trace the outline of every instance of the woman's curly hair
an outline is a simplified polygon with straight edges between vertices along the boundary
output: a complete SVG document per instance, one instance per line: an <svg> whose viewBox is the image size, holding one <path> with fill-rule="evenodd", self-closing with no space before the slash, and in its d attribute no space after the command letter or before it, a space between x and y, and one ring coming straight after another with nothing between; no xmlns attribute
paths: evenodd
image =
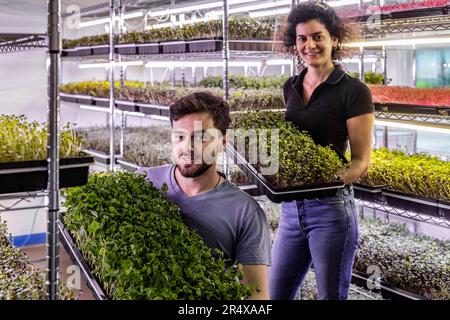
<svg viewBox="0 0 450 320"><path fill-rule="evenodd" d="M287 24L283 41L289 52L294 52L293 50L296 44L296 26L300 23L304 23L316 19L324 25L330 34L331 35L338 39L337 47L333 48L332 53L332 60L336 61L342 59L346 52L343 49L342 44L347 42L353 38L354 34L354 30L348 25L338 16L333 8L323 2L315 0L309 0L311 1L302 2L291 10L287 19Z"/></svg>

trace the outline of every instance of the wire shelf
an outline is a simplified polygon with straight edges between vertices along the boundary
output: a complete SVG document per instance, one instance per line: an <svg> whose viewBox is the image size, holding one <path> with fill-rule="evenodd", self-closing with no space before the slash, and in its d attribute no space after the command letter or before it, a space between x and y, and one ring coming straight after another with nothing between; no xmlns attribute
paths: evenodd
<svg viewBox="0 0 450 320"><path fill-rule="evenodd" d="M376 203L371 202L359 199L355 199L355 202L363 207L377 210L382 211L389 214L392 214L413 220L427 223L440 226L445 227L450 229L450 221L444 218L439 218L425 215L411 212L404 210L388 206L384 204Z"/></svg>

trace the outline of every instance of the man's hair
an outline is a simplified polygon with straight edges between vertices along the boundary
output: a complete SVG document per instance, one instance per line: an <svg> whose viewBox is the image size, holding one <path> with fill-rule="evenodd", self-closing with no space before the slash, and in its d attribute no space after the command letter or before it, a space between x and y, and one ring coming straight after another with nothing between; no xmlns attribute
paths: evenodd
<svg viewBox="0 0 450 320"><path fill-rule="evenodd" d="M213 120L214 126L217 130L218 128L224 136L231 122L230 113L230 109L228 103L221 98L206 91L201 91L190 94L175 101L170 107L170 119L171 123L178 120L184 116L190 114L207 112Z"/></svg>

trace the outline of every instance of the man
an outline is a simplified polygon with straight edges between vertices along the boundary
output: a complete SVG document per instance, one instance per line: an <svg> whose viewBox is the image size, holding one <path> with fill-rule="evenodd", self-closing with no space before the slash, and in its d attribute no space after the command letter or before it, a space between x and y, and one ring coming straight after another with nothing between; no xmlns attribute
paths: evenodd
<svg viewBox="0 0 450 320"><path fill-rule="evenodd" d="M229 106L225 101L207 92L197 92L180 99L170 106L170 119L172 127L172 157L175 165L146 168L139 170L146 173L146 179L152 181L155 187L161 190L164 183L168 186L165 196L180 207L184 222L199 234L211 249L218 248L235 264L241 264L244 277L242 283L255 285L255 289L250 299L269 299L267 267L270 263L270 253L271 241L266 217L264 212L253 198L241 190L216 171L216 156L226 147L226 131L230 123Z"/></svg>

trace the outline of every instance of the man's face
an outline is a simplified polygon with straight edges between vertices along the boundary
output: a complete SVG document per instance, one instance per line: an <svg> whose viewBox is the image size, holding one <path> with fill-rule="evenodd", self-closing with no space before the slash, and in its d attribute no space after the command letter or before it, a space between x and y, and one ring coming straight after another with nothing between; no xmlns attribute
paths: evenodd
<svg viewBox="0 0 450 320"><path fill-rule="evenodd" d="M223 148L225 140L220 131L214 127L214 121L208 113L193 113L182 117L172 123L172 158L174 162L178 167L182 175L190 178L200 176L215 164L217 155Z"/></svg>

